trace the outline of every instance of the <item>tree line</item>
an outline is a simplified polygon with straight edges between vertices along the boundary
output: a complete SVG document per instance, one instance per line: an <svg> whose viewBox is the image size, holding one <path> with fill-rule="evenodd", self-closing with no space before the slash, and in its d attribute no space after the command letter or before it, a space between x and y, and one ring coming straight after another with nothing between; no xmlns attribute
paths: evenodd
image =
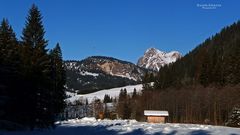
<svg viewBox="0 0 240 135"><path fill-rule="evenodd" d="M27 16L25 25L23 29L21 39L17 39L16 35L7 19L3 19L0 26L0 110L0 118L1 122L7 121L8 122L16 123L26 128L27 127L32 129L36 127L43 128L53 126L58 114L64 109L65 103L64 104L65 92L64 88L65 80L65 71L63 67L62 52L59 44L57 43L55 48L48 50L47 48L48 42L45 38L45 32L42 20L42 16L37 6L32 4Z"/></svg>

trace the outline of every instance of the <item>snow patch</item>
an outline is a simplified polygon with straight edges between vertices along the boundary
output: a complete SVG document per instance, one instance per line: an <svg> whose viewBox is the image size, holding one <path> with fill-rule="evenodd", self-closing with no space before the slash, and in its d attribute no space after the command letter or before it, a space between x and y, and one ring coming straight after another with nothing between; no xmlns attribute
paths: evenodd
<svg viewBox="0 0 240 135"><path fill-rule="evenodd" d="M110 75L115 76L122 77L123 78L127 78L131 80L137 81L137 79L133 77L132 78L128 72L126 75L113 74L111 71L110 74Z"/></svg>
<svg viewBox="0 0 240 135"><path fill-rule="evenodd" d="M91 76L93 76L96 77L100 75L97 73L93 73L85 71L83 71L82 70L81 75L86 76L86 75Z"/></svg>

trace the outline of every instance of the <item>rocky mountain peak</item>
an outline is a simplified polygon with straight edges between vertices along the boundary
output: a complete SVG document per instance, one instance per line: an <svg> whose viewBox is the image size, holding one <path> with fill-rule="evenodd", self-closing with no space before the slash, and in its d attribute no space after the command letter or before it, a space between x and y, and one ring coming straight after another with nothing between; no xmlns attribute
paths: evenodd
<svg viewBox="0 0 240 135"><path fill-rule="evenodd" d="M150 48L148 49L147 49L142 57L140 58L139 59L137 63L138 66L148 69L156 70L157 71L163 66L171 63L176 61L177 59L181 58L181 54L177 51L172 51L167 53L159 50L155 48Z"/></svg>
<svg viewBox="0 0 240 135"><path fill-rule="evenodd" d="M165 52L163 52L155 48L150 48L146 50L144 54L165 54Z"/></svg>

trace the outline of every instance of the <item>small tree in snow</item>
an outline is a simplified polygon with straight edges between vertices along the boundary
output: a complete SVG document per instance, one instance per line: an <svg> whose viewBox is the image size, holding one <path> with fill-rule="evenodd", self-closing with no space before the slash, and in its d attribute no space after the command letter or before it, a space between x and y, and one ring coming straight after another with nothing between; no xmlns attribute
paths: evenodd
<svg viewBox="0 0 240 135"><path fill-rule="evenodd" d="M227 126L236 127L240 127L240 107L234 107L231 113L227 122L226 123Z"/></svg>

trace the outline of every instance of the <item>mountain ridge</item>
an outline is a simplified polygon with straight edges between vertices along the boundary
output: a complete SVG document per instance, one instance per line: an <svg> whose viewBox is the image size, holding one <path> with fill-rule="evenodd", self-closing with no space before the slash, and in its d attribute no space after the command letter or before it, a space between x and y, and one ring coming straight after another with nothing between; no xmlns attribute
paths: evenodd
<svg viewBox="0 0 240 135"><path fill-rule="evenodd" d="M146 72L154 72L152 71L138 66L133 63L126 61L117 59L112 57L102 56L91 56L79 61L73 60L68 60L64 62L65 67L67 76L67 81L66 88L71 91L76 91L82 93L87 93L97 91L101 89L111 88L123 86L128 85L132 85L136 84L141 83L142 79L142 78Z"/></svg>

